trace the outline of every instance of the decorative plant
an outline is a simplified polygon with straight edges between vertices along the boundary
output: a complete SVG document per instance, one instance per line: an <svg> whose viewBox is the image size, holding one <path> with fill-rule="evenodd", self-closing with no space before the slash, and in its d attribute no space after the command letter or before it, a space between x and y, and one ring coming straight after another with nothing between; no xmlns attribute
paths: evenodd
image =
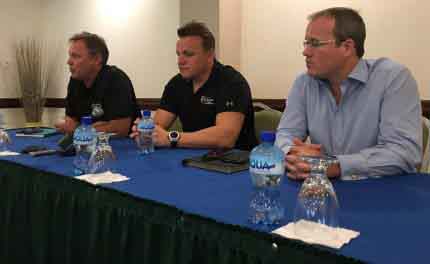
<svg viewBox="0 0 430 264"><path fill-rule="evenodd" d="M55 75L57 63L55 63L57 56L56 52L49 52L46 44L39 40L32 38L28 38L17 43L16 50L16 58L18 78L18 84L21 96L20 100L24 110L26 121L29 123L40 123L42 119L43 111L46 98L45 96L48 87L52 86L54 81L53 76Z"/></svg>

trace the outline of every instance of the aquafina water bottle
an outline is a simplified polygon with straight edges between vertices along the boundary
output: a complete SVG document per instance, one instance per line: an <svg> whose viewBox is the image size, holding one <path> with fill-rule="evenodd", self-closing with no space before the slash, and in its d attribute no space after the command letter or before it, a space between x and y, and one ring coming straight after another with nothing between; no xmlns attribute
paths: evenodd
<svg viewBox="0 0 430 264"><path fill-rule="evenodd" d="M143 110L142 113L142 118L138 124L137 126L138 134L137 143L139 150L140 154L148 154L154 152L154 144L152 136L153 132L155 126L154 125L153 119L151 117L151 111L149 110Z"/></svg>
<svg viewBox="0 0 430 264"><path fill-rule="evenodd" d="M250 155L250 173L252 182L254 189L249 208L249 221L253 224L272 225L279 224L284 216L284 207L281 202L280 197L280 186L285 173L284 156L283 151L273 144L276 136L274 131L262 131L260 137L262 143L254 148Z"/></svg>
<svg viewBox="0 0 430 264"><path fill-rule="evenodd" d="M74 175L80 175L84 174L88 172L88 163L91 155L94 150L96 145L97 137L96 130L91 126L92 122L91 116L82 116L80 126L77 127L73 135L73 144L76 151L76 155L73 163L74 165Z"/></svg>

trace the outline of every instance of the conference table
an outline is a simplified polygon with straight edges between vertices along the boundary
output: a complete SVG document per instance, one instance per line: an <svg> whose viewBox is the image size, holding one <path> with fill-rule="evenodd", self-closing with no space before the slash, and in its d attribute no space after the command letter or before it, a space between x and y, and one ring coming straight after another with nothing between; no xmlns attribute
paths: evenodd
<svg viewBox="0 0 430 264"><path fill-rule="evenodd" d="M339 250L308 244L276 235L270 232L279 226L268 228L251 225L247 220L249 202L253 191L248 170L232 174L225 174L182 166L183 159L204 154L208 150L174 149L158 149L150 155L138 155L134 140L122 138L109 141L117 157L115 167L117 172L129 177L127 181L99 185L95 185L73 178L72 158L56 155L33 157L28 155L0 156L0 263L212 263L427 263L427 252L430 242L430 175L424 174L401 175L356 181L333 181L340 206L340 227L359 231L361 235ZM292 222L295 200L302 183L285 178L281 188L281 199L285 207L285 218L281 225ZM29 145L43 145L54 149L61 135L44 138L17 138L11 129L12 144L8 148L12 151L19 151Z"/></svg>

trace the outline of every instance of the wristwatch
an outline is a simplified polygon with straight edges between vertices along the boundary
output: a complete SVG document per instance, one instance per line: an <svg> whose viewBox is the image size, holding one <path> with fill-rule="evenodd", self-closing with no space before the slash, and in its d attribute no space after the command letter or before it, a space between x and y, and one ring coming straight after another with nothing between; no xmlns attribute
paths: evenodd
<svg viewBox="0 0 430 264"><path fill-rule="evenodd" d="M170 147L175 148L177 147L178 142L180 138L180 133L177 131L170 131L168 134L168 139L170 142Z"/></svg>

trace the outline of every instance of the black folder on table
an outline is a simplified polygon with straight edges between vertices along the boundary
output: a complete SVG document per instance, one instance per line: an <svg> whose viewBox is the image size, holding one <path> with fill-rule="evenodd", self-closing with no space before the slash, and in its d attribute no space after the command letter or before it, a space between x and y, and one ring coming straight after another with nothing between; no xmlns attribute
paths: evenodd
<svg viewBox="0 0 430 264"><path fill-rule="evenodd" d="M211 171L215 171L224 173L229 174L249 169L249 156L250 152L241 150L231 150L225 152L217 153L213 151L203 155L189 158L183 160L182 162L183 166L189 166Z"/></svg>

